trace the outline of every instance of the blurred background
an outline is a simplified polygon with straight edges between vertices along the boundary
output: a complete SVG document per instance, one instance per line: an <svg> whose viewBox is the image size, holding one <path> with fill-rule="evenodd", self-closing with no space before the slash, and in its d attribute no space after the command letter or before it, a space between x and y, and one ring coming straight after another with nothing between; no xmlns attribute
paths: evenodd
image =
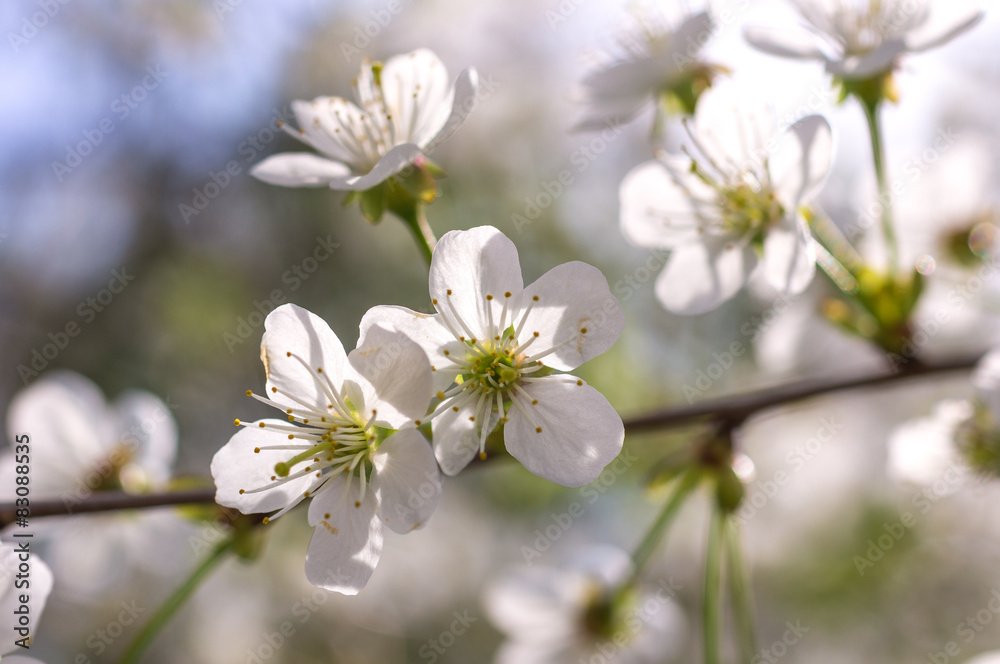
<svg viewBox="0 0 1000 664"><path fill-rule="evenodd" d="M231 435L233 418L259 418L268 410L243 395L264 383L258 352L263 316L276 303L291 301L322 315L350 349L365 310L380 303L428 309L425 267L404 226L390 216L371 226L334 191L270 187L246 175L266 155L302 147L274 127L290 115L290 100L349 94L362 53L380 60L425 45L440 54L452 77L474 65L486 92L471 118L433 156L449 174L427 216L436 232L493 224L516 242L527 283L567 259L599 266L625 307L628 327L615 347L579 372L627 416L686 402L685 384L709 399L799 377L842 375L884 367L884 357L826 325L816 311L829 286L821 277L794 302L754 287L711 314L693 318L674 317L657 304L651 286L663 257L629 246L618 230L618 184L630 169L651 157L651 114L641 115L612 140L568 131L582 113L573 92L592 51L613 42L629 3L576 0L432 0L370 1L134 0L7 0L0 7L5 44L0 49L0 354L0 417L14 394L53 369L70 369L91 378L112 398L129 387L151 391L170 403L181 432L177 474L207 479L209 460ZM980 624L968 641L960 630L968 616L996 617L987 604L1000 586L1000 516L991 511L1000 493L991 482L940 495L875 567L860 575L853 560L913 505L919 489L887 480L885 438L901 420L926 413L941 396L969 396L968 380L960 376L892 389L835 396L760 417L741 432L764 498L746 521L762 648L782 638L789 620L809 630L781 659L788 662L924 662L956 641L956 663L1000 645L1000 620ZM274 524L263 559L250 567L230 561L202 588L152 648L149 662L488 662L502 638L482 612L481 589L510 565L524 564L522 549L574 501L586 503L583 515L534 563L556 565L584 542L633 548L664 497L642 482L650 466L688 439L681 433L629 437L625 449L638 458L625 472L604 476L594 496L548 484L506 460L475 467L446 483L441 506L425 529L404 537L387 535L385 555L368 587L355 599L316 591L306 581L302 565L310 531L300 510ZM921 351L939 358L982 350L996 342L999 289L992 277L959 305L947 296L971 274L954 253L954 230L995 221L1000 168L1000 18L988 13L983 23L950 45L906 60L897 78L902 102L885 113L890 172L906 184L896 208L907 261L933 256L925 316L947 307L951 317ZM837 166L820 200L837 224L852 224L875 196L866 127L856 104L839 107L819 64L783 61L754 52L741 39L742 24L796 21L786 1L745 2L705 49L706 56L759 88L786 123L809 112L827 113L838 137ZM136 627L109 641L103 637L126 601L152 611L204 551L205 533L195 527L152 532L150 549L171 552L168 562L82 596L58 580L31 653L51 663L113 661ZM686 509L649 577L680 583L677 601L694 627L699 619L705 496ZM514 222L568 168L574 181L528 225ZM747 349L719 379L695 383L733 342ZM427 646L451 628L456 611L476 620L442 652ZM829 422L839 422L830 442L808 445ZM693 662L699 647L692 637L675 661ZM312 258L322 243L337 247L326 261ZM788 479L773 493L766 484L779 471ZM953 141L933 147L943 129ZM70 323L80 331L60 344Z"/></svg>

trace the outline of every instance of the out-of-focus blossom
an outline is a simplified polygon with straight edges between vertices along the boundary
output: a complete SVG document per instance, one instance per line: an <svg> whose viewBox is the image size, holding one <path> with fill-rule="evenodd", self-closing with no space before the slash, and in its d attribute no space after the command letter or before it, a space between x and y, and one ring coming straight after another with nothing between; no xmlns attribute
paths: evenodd
<svg viewBox="0 0 1000 664"><path fill-rule="evenodd" d="M920 52L946 43L974 26L984 16L981 11L958 2L938 0L792 0L808 25L797 27L772 27L748 26L744 32L746 39L754 46L762 51L783 57L818 60L825 63L827 71L838 78L850 80L866 80L890 72L904 54Z"/></svg>
<svg viewBox="0 0 1000 664"><path fill-rule="evenodd" d="M293 187L328 186L332 189L362 191L373 188L430 152L460 126L469 112L476 93L477 75L474 69L463 70L453 85L449 83L446 68L436 54L426 48L390 58L384 65L366 58L353 84L358 105L342 97L320 97L310 101L293 101L292 107L299 125L297 130L284 126L290 134L317 150L322 156L311 153L284 153L269 157L252 169L251 175L271 184Z"/></svg>
<svg viewBox="0 0 1000 664"><path fill-rule="evenodd" d="M512 571L487 588L484 602L490 621L508 637L495 656L496 664L574 664L600 656L600 661L637 664L668 661L679 653L684 643L686 626L683 614L671 597L676 591L669 580L661 581L658 586L622 593L617 592L632 568L627 553L611 547L589 547L563 567L530 567Z"/></svg>
<svg viewBox="0 0 1000 664"><path fill-rule="evenodd" d="M570 374L552 374L552 370L570 371L612 347L624 328L624 314L599 270L581 262L569 262L552 269L528 287L523 286L518 254L515 245L494 227L485 226L466 231L452 231L443 236L434 251L428 282L436 314L426 315L403 307L379 306L370 310L361 322L363 340L374 326L386 326L402 331L422 346L430 360L440 403L431 415L435 453L443 471L451 476L462 470L478 452L484 456L485 440L498 423L503 423L506 450L534 474L566 486L582 486L594 481L622 449L624 430L621 418L601 393Z"/></svg>
<svg viewBox="0 0 1000 664"><path fill-rule="evenodd" d="M16 546L6 543L0 543L0 610L5 617L4 627L0 631L4 636L0 651L4 663L23 664L39 664L37 660L12 654L23 651L19 647L29 647L35 640L36 628L53 585L53 576L51 570L30 548L31 540L23 539ZM27 602L22 601L26 596Z"/></svg>
<svg viewBox="0 0 1000 664"><path fill-rule="evenodd" d="M277 308L267 318L260 352L267 378L267 398L256 397L286 414L288 421L269 419L237 424L245 426L214 457L210 468L217 487L217 502L245 513L276 512L268 518L278 518L304 499L312 497L307 518L315 529L306 559L306 576L314 585L346 594L356 594L365 586L381 556L384 526L403 534L423 525L436 507L440 493L439 473L429 444L414 427L414 421L425 414L432 395L430 368L421 348L401 334L370 327L362 343L348 355L336 335L322 319L290 303Z"/></svg>
<svg viewBox="0 0 1000 664"><path fill-rule="evenodd" d="M811 234L799 208L817 193L829 173L833 152L831 127L822 116L810 115L784 130L778 128L773 114L763 101L728 83L713 88L702 97L689 132L688 156L665 154L632 170L622 183L620 222L625 236L637 246L672 249L667 265L656 281L656 296L667 309L680 314L700 314L713 309L738 292L759 264L769 283L784 294L799 294L810 284L815 270L815 251Z"/></svg>
<svg viewBox="0 0 1000 664"><path fill-rule="evenodd" d="M652 101L667 108L675 107L687 116L693 113L699 96L708 87L721 68L700 59L700 51L717 28L709 11L686 14L673 21L658 9L640 7L632 14L633 22L620 31L615 46L600 54L590 72L585 75L579 86L578 95L587 108L583 119L578 122L576 129L596 129L630 120Z"/></svg>

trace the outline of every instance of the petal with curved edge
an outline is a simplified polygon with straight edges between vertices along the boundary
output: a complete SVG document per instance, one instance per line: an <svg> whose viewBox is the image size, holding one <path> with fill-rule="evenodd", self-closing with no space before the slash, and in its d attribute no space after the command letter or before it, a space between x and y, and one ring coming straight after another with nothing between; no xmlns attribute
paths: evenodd
<svg viewBox="0 0 1000 664"><path fill-rule="evenodd" d="M452 135L464 123L468 116L478 105L478 74L475 69L471 68L460 73L453 86L453 92L450 113L435 135L424 143L417 143L424 146L425 152L429 154L441 143ZM422 135L420 140L425 140Z"/></svg>
<svg viewBox="0 0 1000 664"><path fill-rule="evenodd" d="M445 65L433 51L423 48L389 58L380 72L381 86L386 107L391 117L395 142L400 143L412 143L421 146L442 127L451 109L452 91Z"/></svg>
<svg viewBox="0 0 1000 664"><path fill-rule="evenodd" d="M53 587L53 575L50 569L37 554L27 557L27 575L21 566L26 564L14 546L5 543L0 545L0 610L6 616L17 616L22 603L21 598L25 596L25 588L31 587L27 602L28 616L28 635L33 643L37 636L37 625L42 616L47 599ZM0 651L5 653L16 650L15 642L26 635L15 630L16 619L6 620L0 632L5 637ZM20 658L3 656L3 663L13 662ZM24 586L24 579L30 579L30 586ZM18 579L22 580L15 589L15 582Z"/></svg>
<svg viewBox="0 0 1000 664"><path fill-rule="evenodd" d="M730 79L712 86L699 100L695 114L693 138L694 147L706 158L696 160L703 169L708 163L723 174L728 181L743 181L745 174L752 173L761 181L765 180L763 173L771 152L776 131L776 120L770 105L758 90L746 84Z"/></svg>
<svg viewBox="0 0 1000 664"><path fill-rule="evenodd" d="M284 131L336 162L341 162L349 167L349 171L364 170L373 161L370 144L360 144L353 135L353 127L364 127L363 111L350 101L339 97L319 97L311 101L296 100L291 103L291 107L296 117L299 127L298 131L286 127Z"/></svg>
<svg viewBox="0 0 1000 664"><path fill-rule="evenodd" d="M996 422L1000 424L1000 348L991 351L980 360L972 376L972 383L977 392L977 397L991 412Z"/></svg>
<svg viewBox="0 0 1000 664"><path fill-rule="evenodd" d="M313 585L347 595L355 595L366 585L379 561L383 545L384 528L378 514L378 498L370 486L362 499L360 492L360 479L354 476L349 484L344 474L332 480L311 500L308 513L309 524L316 526L306 556L305 569L307 578Z"/></svg>
<svg viewBox="0 0 1000 664"><path fill-rule="evenodd" d="M178 436L176 423L167 405L153 394L141 391L129 391L116 398L114 405L118 418L119 440L131 450L132 462L152 486L161 487L169 481L176 455Z"/></svg>
<svg viewBox="0 0 1000 664"><path fill-rule="evenodd" d="M532 345L523 352L530 358L537 356L546 366L565 371L574 369L584 362L605 352L615 343L623 331L625 323L624 314L618 301L611 293L604 275L596 268L585 263L575 261L560 265L550 270L525 289L522 301L525 307L530 302L531 308L524 320L523 331L519 340L522 344L537 333ZM516 318L519 322L522 318L519 312ZM554 352L544 354L557 346Z"/></svg>
<svg viewBox="0 0 1000 664"><path fill-rule="evenodd" d="M591 588L583 576L560 568L536 566L512 569L488 586L484 594L484 608L491 622L515 642L530 643L537 648L571 641L578 633L578 618Z"/></svg>
<svg viewBox="0 0 1000 664"><path fill-rule="evenodd" d="M283 153L268 157L254 166L250 171L250 175L269 184L288 187L327 187L333 181L350 175L351 171L346 165L311 153Z"/></svg>
<svg viewBox="0 0 1000 664"><path fill-rule="evenodd" d="M475 418L475 408L477 404L474 398L456 409L448 408L434 418L432 426L433 434L433 445L435 456L443 472L450 476L456 475L467 466L479 451L482 430ZM499 414L491 410L487 424L487 436L499 421Z"/></svg>
<svg viewBox="0 0 1000 664"><path fill-rule="evenodd" d="M440 475L432 449L427 440L417 430L409 429L395 433L382 442L372 457L374 472L372 476L372 486L378 492L381 518L392 531L402 534L423 527L437 506L441 491Z"/></svg>
<svg viewBox="0 0 1000 664"><path fill-rule="evenodd" d="M326 413L329 400L326 392L329 387L328 381L333 383L334 390L340 391L347 357L341 342L326 322L314 314L294 304L284 304L267 315L261 345L261 358L265 368L267 395L273 402L289 408L300 409L302 405L285 395L292 395ZM316 372L321 367L323 374Z"/></svg>
<svg viewBox="0 0 1000 664"><path fill-rule="evenodd" d="M499 331L489 331L487 307L491 305L494 324L498 326L506 293L511 293L509 306L516 305L523 289L523 284L517 249L503 233L491 226L482 226L465 231L450 231L441 237L433 254L429 277L429 289L436 308L446 316L459 335L470 334L481 339L490 339ZM464 332L462 322L470 330Z"/></svg>
<svg viewBox="0 0 1000 664"><path fill-rule="evenodd" d="M769 230L764 242L763 271L769 283L780 292L790 295L797 295L806 289L811 282L815 273L816 252L813 239L805 221L797 212L785 216L777 225Z"/></svg>
<svg viewBox="0 0 1000 664"><path fill-rule="evenodd" d="M906 49L905 43L899 39L892 39L882 43L879 47L870 52L863 55L851 55L838 60L828 60L826 68L829 73L845 79L856 80L861 80L874 77L891 69L895 61Z"/></svg>
<svg viewBox="0 0 1000 664"><path fill-rule="evenodd" d="M770 159L769 168L778 198L789 211L796 209L810 200L819 192L831 171L834 151L833 133L828 121L822 115L811 115L801 119L794 124L781 136L777 147Z"/></svg>
<svg viewBox="0 0 1000 664"><path fill-rule="evenodd" d="M31 441L45 441L32 447L31 490L33 496L57 498L79 490L90 490L85 483L87 475L107 462L119 443L116 419L99 388L84 376L67 371L56 371L46 375L15 395L8 408L7 425L8 439L13 445L29 433ZM13 482L0 486L0 493L12 499L15 486Z"/></svg>
<svg viewBox="0 0 1000 664"><path fill-rule="evenodd" d="M889 436L888 445L887 474L897 481L908 482L923 486L930 486L940 479L950 467L963 464L954 440L955 428L964 421L973 416L974 410L969 402L957 400L947 400L939 403L931 416L908 421L897 427Z"/></svg>
<svg viewBox="0 0 1000 664"><path fill-rule="evenodd" d="M365 343L368 330L378 327L396 330L404 334L421 347L429 361L434 391L444 390L451 385L456 374L449 369L454 365L442 352L456 341L450 331L441 323L439 314L424 314L399 306L379 305L370 309L361 320L360 327L359 347Z"/></svg>
<svg viewBox="0 0 1000 664"><path fill-rule="evenodd" d="M543 378L522 385L528 397L518 393L512 397L517 403L510 408L505 429L505 441L508 452L522 463L528 471L540 477L565 486L580 487L594 481L604 469L621 451L624 438L624 429L620 416L600 392L570 374Z"/></svg>
<svg viewBox="0 0 1000 664"><path fill-rule="evenodd" d="M738 245L721 238L684 246L674 250L665 267L656 281L655 290L657 298L669 311L683 315L697 315L713 310L740 290L758 263L756 252L747 244Z"/></svg>
<svg viewBox="0 0 1000 664"><path fill-rule="evenodd" d="M381 157L368 173L330 179L328 183L330 188L340 190L362 191L372 188L398 173L417 160L423 154L418 146L411 143L405 143L394 147Z"/></svg>
<svg viewBox="0 0 1000 664"><path fill-rule="evenodd" d="M956 4L938 2L932 8L932 12L924 24L911 32L905 39L907 51L918 52L930 49L944 44L976 26L981 21L985 15L983 11L973 6L961 6Z"/></svg>
<svg viewBox="0 0 1000 664"><path fill-rule="evenodd" d="M620 223L623 233L630 242L641 247L668 248L697 241L703 233L703 221L715 219L718 215L716 204L717 196L715 191L690 171L691 160L687 157L665 154L659 158L636 167L623 180L620 187Z"/></svg>
<svg viewBox="0 0 1000 664"><path fill-rule="evenodd" d="M275 474L275 466L297 454L298 450L272 450L266 448L274 446L285 446L290 442L285 435L259 427L262 422L266 425L289 426L287 421L267 419L254 422L240 430L214 455L210 468L217 490L216 500L219 504L237 509L245 514L277 511L302 500L306 491L319 481L312 473L298 478L279 482ZM269 485L275 485L263 491L254 491Z"/></svg>
<svg viewBox="0 0 1000 664"><path fill-rule="evenodd" d="M363 343L348 355L349 366L345 374L345 381L354 383L362 393L361 402L354 401L354 406L369 416L380 426L398 429L426 415L432 396L432 384L430 364L423 349L403 333L377 325L367 329Z"/></svg>
<svg viewBox="0 0 1000 664"><path fill-rule="evenodd" d="M743 29L743 36L750 45L761 51L775 56L799 59L826 60L827 58L816 35L802 27L785 27L779 28L749 25Z"/></svg>

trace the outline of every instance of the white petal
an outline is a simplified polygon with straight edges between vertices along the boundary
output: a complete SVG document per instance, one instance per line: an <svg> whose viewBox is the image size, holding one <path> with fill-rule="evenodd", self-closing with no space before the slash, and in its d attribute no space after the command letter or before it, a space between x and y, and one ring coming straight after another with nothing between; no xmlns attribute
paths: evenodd
<svg viewBox="0 0 1000 664"><path fill-rule="evenodd" d="M413 143L421 147L441 129L451 110L452 93L445 65L433 51L424 48L390 58L385 63L380 76L385 103L392 117L396 143Z"/></svg>
<svg viewBox="0 0 1000 664"><path fill-rule="evenodd" d="M982 653L966 661L964 664L1000 664L1000 650L995 650Z"/></svg>
<svg viewBox="0 0 1000 664"><path fill-rule="evenodd" d="M253 177L273 185L289 187L321 187L330 185L331 181L349 176L352 172L346 165L311 153L282 153L268 157L254 166L250 172Z"/></svg>
<svg viewBox="0 0 1000 664"><path fill-rule="evenodd" d="M374 472L372 476L372 485L378 492L381 518L393 531L403 534L422 527L436 508L441 492L440 476L432 448L426 439L416 430L409 429L395 433L384 440L373 456Z"/></svg>
<svg viewBox="0 0 1000 664"><path fill-rule="evenodd" d="M977 391L977 397L991 412L995 420L1000 424L1000 348L991 351L980 360L972 376L972 382Z"/></svg>
<svg viewBox="0 0 1000 664"><path fill-rule="evenodd" d="M804 59L825 60L826 56L816 35L809 31L799 27L785 27L777 28L751 25L745 27L743 33L744 37L752 46L764 52L781 57Z"/></svg>
<svg viewBox="0 0 1000 664"><path fill-rule="evenodd" d="M515 642L530 643L542 648L568 641L576 635L579 629L578 622L590 589L584 577L566 570L544 567L514 569L486 588L484 606L490 620L498 629L511 637Z"/></svg>
<svg viewBox="0 0 1000 664"><path fill-rule="evenodd" d="M923 486L929 486L941 479L949 468L963 465L954 440L955 428L962 422L973 416L973 406L967 401L949 400L938 404L932 416L909 421L902 424L891 433L888 442L887 472L895 481L908 482Z"/></svg>
<svg viewBox="0 0 1000 664"><path fill-rule="evenodd" d="M867 79L878 75L891 69L895 61L906 49L905 43L897 38L883 42L879 47L863 55L848 56L839 61L835 60L828 60L826 70L832 74L847 79Z"/></svg>
<svg viewBox="0 0 1000 664"><path fill-rule="evenodd" d="M498 649L493 659L493 664L575 664L580 660L572 655L572 648L576 645L572 642L571 635L568 635L561 640L552 640L539 637L539 641L506 641Z"/></svg>
<svg viewBox="0 0 1000 664"><path fill-rule="evenodd" d="M615 546L598 544L593 544L584 547L575 552L564 568L597 580L605 587L613 587L625 581L632 568L631 558L627 552Z"/></svg>
<svg viewBox="0 0 1000 664"><path fill-rule="evenodd" d="M264 491L250 491L276 482L275 467L277 463L286 461L298 452L291 450L267 450L267 446L286 445L292 442L280 433L260 428L259 423L288 426L289 422L269 419L255 422L236 433L214 456L211 463L211 472L217 488L216 500L219 504L237 509L246 514L276 511L302 499L304 495L318 480L311 474L284 482Z"/></svg>
<svg viewBox="0 0 1000 664"><path fill-rule="evenodd" d="M764 241L763 271L770 284L782 293L793 295L801 293L811 282L815 273L816 252L812 237L805 221L797 212L784 216L778 225L769 230Z"/></svg>
<svg viewBox="0 0 1000 664"><path fill-rule="evenodd" d="M383 545L383 525L377 513L378 501L375 491L367 490L364 499L360 498L360 478L354 477L345 493L347 481L343 473L313 498L309 507L309 523L316 526L310 542L305 564L306 576L312 584L325 589L354 596L366 585L379 560Z"/></svg>
<svg viewBox="0 0 1000 664"><path fill-rule="evenodd" d="M376 326L396 330L404 334L421 347L429 361L433 380L433 389L437 391L446 389L453 381L454 373L441 370L452 367L452 363L442 352L448 345L455 341L454 335L441 323L439 314L429 315L413 311L405 307L380 305L369 310L361 320L359 346L364 345L368 330Z"/></svg>
<svg viewBox="0 0 1000 664"><path fill-rule="evenodd" d="M787 208L794 209L814 198L825 182L832 167L834 148L832 130L827 120L821 115L810 115L798 121L783 134L769 164L770 170L779 199Z"/></svg>
<svg viewBox="0 0 1000 664"><path fill-rule="evenodd" d="M984 12L973 6L962 6L958 4L938 2L933 7L928 21L906 37L907 51L918 52L939 46L944 44L976 26L984 16Z"/></svg>
<svg viewBox="0 0 1000 664"><path fill-rule="evenodd" d="M522 385L535 404L520 395L513 396L521 406L510 408L505 429L505 441L508 452L517 459L533 474L564 486L579 487L594 481L608 464L621 452L624 438L624 428L619 415L599 391L585 384L578 384L574 376L563 375L549 377Z"/></svg>
<svg viewBox="0 0 1000 664"><path fill-rule="evenodd" d="M516 246L504 234L490 226L481 226L470 230L448 232L440 239L433 254L429 278L429 290L439 312L444 312L457 328L455 313L470 327L473 334L480 338L489 338L493 336L488 329L487 305L493 307L493 321L498 322L506 291L516 300L524 289ZM486 295L493 295L492 303L487 301Z"/></svg>
<svg viewBox="0 0 1000 664"><path fill-rule="evenodd" d="M403 170L409 165L415 162L422 153L419 147L411 143L405 143L394 147L381 157L368 173L359 176L355 175L331 178L328 182L330 188L338 190L348 190L363 191L374 187L387 179Z"/></svg>
<svg viewBox="0 0 1000 664"><path fill-rule="evenodd" d="M367 328L363 343L348 356L349 367L346 380L355 382L363 393L362 403L355 402L355 407L363 409L366 419L376 410L374 420L380 426L397 429L425 415L432 397L432 388L430 364L422 348L402 333L379 326Z"/></svg>
<svg viewBox="0 0 1000 664"><path fill-rule="evenodd" d="M353 136L354 132L350 128L363 126L363 111L351 102L339 97L319 97L311 101L294 100L291 105L299 126L299 131L287 130L290 134L336 162L342 162L350 171L362 169L372 160L372 153L364 149Z"/></svg>
<svg viewBox="0 0 1000 664"><path fill-rule="evenodd" d="M627 175L620 185L620 222L623 233L630 242L642 247L668 248L699 240L702 229L702 219L716 217L714 202L717 198L716 192L690 171L691 160L686 157L666 154L657 159L638 166Z"/></svg>
<svg viewBox="0 0 1000 664"><path fill-rule="evenodd" d="M176 454L178 436L176 423L167 405L153 394L140 391L132 391L125 393L117 398L114 404L118 417L120 438L135 454L133 461L146 476L153 486L162 486L170 479Z"/></svg>
<svg viewBox="0 0 1000 664"><path fill-rule="evenodd" d="M470 419L474 414L475 401L455 411L450 408L435 417L432 424L434 453L442 471L447 475L452 476L456 475L467 466L479 451L480 437L480 430L475 421Z"/></svg>
<svg viewBox="0 0 1000 664"><path fill-rule="evenodd" d="M730 79L714 85L701 96L696 110L694 131L697 149L702 153L729 179L736 179L748 172L760 175L773 146L772 141L776 131L776 119L767 101L758 90ZM700 165L704 166L708 162L699 160Z"/></svg>
<svg viewBox="0 0 1000 664"><path fill-rule="evenodd" d="M710 311L736 294L742 287L757 264L757 255L747 243L742 246L720 239L713 239L699 243L688 245L675 249L655 284L656 296L667 309L675 313L685 315L696 315Z"/></svg>
<svg viewBox="0 0 1000 664"><path fill-rule="evenodd" d="M261 344L261 358L265 368L267 395L272 401L294 408L300 408L299 404L285 396L290 394L324 412L329 404L322 377L316 370L321 368L336 390L340 390L346 357L342 343L326 322L314 314L294 304L285 304L272 311L265 320L265 330Z"/></svg>
<svg viewBox="0 0 1000 664"><path fill-rule="evenodd" d="M469 115L478 105L478 72L474 69L467 69L460 73L453 86L453 91L450 113L438 132L423 145L424 151L429 154L441 143L448 138L462 125Z"/></svg>
<svg viewBox="0 0 1000 664"><path fill-rule="evenodd" d="M27 593L30 599L27 603L30 619L28 626L32 641L37 640L37 626L42 616L47 599L53 587L53 575L50 569L34 551L29 554L18 553L17 547L6 543L0 545L0 612L8 618L0 629L3 639L0 649L0 653L17 651L15 641L25 636L14 630L15 612L21 605L20 596ZM29 565L28 578L30 582L30 593L23 587L24 575L21 575L22 588L14 587L20 573L20 565L25 559ZM3 657L3 663L13 662L16 658ZM17 540L21 542L30 542L30 540ZM23 561L20 556L26 556Z"/></svg>
<svg viewBox="0 0 1000 664"><path fill-rule="evenodd" d="M617 341L625 326L624 314L618 301L611 293L604 275L596 268L585 263L575 261L560 265L550 270L525 289L522 301L524 306L538 296L525 320L520 342L524 343L537 331L538 336L526 352L528 356L537 355L557 346L562 347L540 360L546 365L562 371L574 369L584 362L605 352Z"/></svg>
<svg viewBox="0 0 1000 664"><path fill-rule="evenodd" d="M74 373L61 371L48 374L17 394L10 403L7 420L8 439L13 445L18 437L28 433L32 444L32 494L38 497L56 497L83 488L85 476L106 461L119 442L116 418L107 405L99 388L86 378ZM0 487L2 495L13 492L14 484Z"/></svg>

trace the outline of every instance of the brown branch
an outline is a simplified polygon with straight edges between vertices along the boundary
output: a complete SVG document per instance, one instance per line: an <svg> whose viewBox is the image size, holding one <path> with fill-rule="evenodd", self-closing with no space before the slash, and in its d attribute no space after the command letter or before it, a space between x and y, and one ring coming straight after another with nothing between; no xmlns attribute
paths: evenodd
<svg viewBox="0 0 1000 664"><path fill-rule="evenodd" d="M912 363L897 373L880 373L838 380L804 380L748 394L710 400L700 403L671 408L626 420L625 425L627 433L679 427L702 421L715 423L730 428L738 426L753 414L772 408L839 391L877 387L919 377L971 370L981 357L972 356L931 363ZM80 501L71 502L58 500L32 501L28 520L42 517L193 504L214 503L215 489L203 489L180 492L144 495L135 495L122 492L100 492ZM14 524L16 517L16 505L3 502L0 506L0 528Z"/></svg>

